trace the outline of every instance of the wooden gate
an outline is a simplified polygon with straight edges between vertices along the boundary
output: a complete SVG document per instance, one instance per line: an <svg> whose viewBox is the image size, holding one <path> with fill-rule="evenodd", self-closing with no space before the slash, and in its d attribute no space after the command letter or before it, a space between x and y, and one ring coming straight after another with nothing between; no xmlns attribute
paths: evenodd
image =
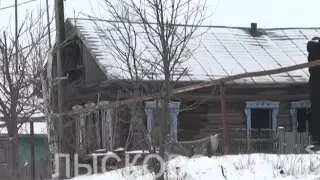
<svg viewBox="0 0 320 180"><path fill-rule="evenodd" d="M306 153L305 148L310 143L310 139L307 132L286 132L284 128L280 127L278 129L278 153L285 154L298 153L298 154L302 153Z"/></svg>

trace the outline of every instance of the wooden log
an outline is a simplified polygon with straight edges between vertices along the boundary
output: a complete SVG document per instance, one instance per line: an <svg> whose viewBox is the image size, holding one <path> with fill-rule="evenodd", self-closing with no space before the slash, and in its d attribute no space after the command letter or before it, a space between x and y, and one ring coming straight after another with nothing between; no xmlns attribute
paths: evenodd
<svg viewBox="0 0 320 180"><path fill-rule="evenodd" d="M236 95L228 94L226 97L227 102L234 102L251 101L264 99L265 100L277 101L285 99L287 100L294 101L300 100L309 99L309 94L307 93L299 92L301 93L291 94L262 94L240 95ZM211 94L191 93L186 93L182 94L173 95L171 99L180 99L184 101L197 101L201 100L210 101L220 101L221 98L219 94ZM97 93L95 94L78 97L69 97L68 100L69 103L76 104L82 103L89 102L96 98L97 97ZM107 100L111 100L113 99L109 99Z"/></svg>

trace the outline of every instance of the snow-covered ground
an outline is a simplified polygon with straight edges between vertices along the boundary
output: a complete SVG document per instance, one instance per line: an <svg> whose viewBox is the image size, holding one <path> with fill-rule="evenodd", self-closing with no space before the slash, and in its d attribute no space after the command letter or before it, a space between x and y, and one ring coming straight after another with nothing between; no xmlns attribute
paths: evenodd
<svg viewBox="0 0 320 180"><path fill-rule="evenodd" d="M313 154L295 155L253 154L252 154L250 155L233 155L209 158L207 157L191 158L183 157L181 156L171 160L166 164L165 171L165 176L167 180L249 180L270 180L274 179L279 180L320 180L320 155ZM111 171L104 174L85 176L79 176L72 179L74 180L134 180L154 180L154 175L147 170L146 166L133 166L122 169Z"/></svg>

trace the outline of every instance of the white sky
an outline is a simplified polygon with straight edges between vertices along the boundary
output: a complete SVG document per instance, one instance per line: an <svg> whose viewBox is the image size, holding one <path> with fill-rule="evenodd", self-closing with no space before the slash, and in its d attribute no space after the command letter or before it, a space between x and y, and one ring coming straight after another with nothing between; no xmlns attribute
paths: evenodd
<svg viewBox="0 0 320 180"><path fill-rule="evenodd" d="M258 27L270 28L285 27L320 27L320 22L318 12L318 7L320 7L320 0L207 0L208 8L208 15L213 13L213 15L204 23L208 25L217 25L234 26L249 27L251 22L255 22L258 23ZM65 9L66 17L71 17L78 16L80 12L96 16L104 9L96 2L104 3L103 0L65 0ZM7 27L13 27L14 21L14 8L10 8L8 9L0 10L0 31ZM25 16L27 11L36 11L39 7L44 8L46 0L36 0L30 3L19 6L19 19L22 20ZM14 0L0 0L0 9L7 6L14 5ZM54 0L49 0L51 16L53 11ZM30 0L18 0L18 3L22 3Z"/></svg>

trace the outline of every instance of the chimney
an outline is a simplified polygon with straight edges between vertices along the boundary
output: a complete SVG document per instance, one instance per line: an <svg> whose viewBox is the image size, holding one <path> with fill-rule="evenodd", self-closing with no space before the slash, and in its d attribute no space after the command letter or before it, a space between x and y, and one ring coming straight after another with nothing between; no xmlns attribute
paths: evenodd
<svg viewBox="0 0 320 180"><path fill-rule="evenodd" d="M251 32L253 33L257 33L258 32L257 27L257 23L251 23Z"/></svg>
<svg viewBox="0 0 320 180"><path fill-rule="evenodd" d="M259 32L257 27L257 23L251 23L251 26L250 31L252 36L259 36Z"/></svg>

